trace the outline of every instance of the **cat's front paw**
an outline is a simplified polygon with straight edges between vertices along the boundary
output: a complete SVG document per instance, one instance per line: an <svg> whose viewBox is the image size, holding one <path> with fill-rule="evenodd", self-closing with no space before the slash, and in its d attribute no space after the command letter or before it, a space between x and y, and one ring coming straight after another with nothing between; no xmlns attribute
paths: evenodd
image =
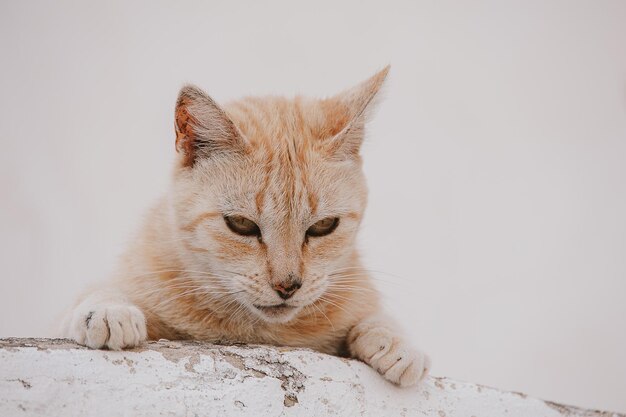
<svg viewBox="0 0 626 417"><path fill-rule="evenodd" d="M145 316L136 306L125 304L113 304L111 305L79 306L72 314L68 336L78 343L94 349L107 348L113 350L120 350L124 348L131 348L137 346L147 338L147 330Z"/></svg>
<svg viewBox="0 0 626 417"><path fill-rule="evenodd" d="M430 367L430 358L424 353L414 349L401 338L396 335L394 331L385 326L366 322L355 326L348 335L348 346L352 356L361 360L369 365L391 382L404 387L414 385L427 375Z"/></svg>

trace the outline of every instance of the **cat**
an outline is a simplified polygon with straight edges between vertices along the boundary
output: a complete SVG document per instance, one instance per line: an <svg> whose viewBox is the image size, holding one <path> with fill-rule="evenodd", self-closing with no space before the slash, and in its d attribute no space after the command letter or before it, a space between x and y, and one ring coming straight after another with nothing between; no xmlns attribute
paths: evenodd
<svg viewBox="0 0 626 417"><path fill-rule="evenodd" d="M175 107L176 159L170 189L149 213L137 238L122 258L120 268L112 281L87 293L73 309L64 323L63 335L91 348L119 349L136 347L145 340L188 339L216 342L238 342L306 347L325 353L356 358L366 362L388 380L401 386L414 385L427 374L431 363L427 355L409 346L394 322L381 311L379 297L366 270L361 265L354 240L366 206L367 190L359 153L365 126L377 95L389 71L387 67L364 82L333 97L323 99L267 97L249 97L221 106L195 85L182 87Z"/></svg>

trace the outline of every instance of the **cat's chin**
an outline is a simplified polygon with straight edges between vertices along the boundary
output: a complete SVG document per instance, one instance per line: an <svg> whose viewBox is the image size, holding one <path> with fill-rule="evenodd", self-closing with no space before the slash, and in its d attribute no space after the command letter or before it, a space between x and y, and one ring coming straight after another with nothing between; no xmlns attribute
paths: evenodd
<svg viewBox="0 0 626 417"><path fill-rule="evenodd" d="M291 306L284 304L273 306L257 306L255 305L251 307L256 315L257 315L264 320L269 323L286 323L293 319L302 308L298 306Z"/></svg>

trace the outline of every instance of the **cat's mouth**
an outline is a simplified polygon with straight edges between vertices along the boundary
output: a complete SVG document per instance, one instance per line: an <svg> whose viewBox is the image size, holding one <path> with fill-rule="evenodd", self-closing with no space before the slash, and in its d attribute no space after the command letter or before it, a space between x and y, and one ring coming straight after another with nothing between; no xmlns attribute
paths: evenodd
<svg viewBox="0 0 626 417"><path fill-rule="evenodd" d="M299 308L295 306L291 306L284 303L278 304L261 306L263 305L254 305L254 308L260 312L262 316L270 321L287 321L292 318L294 314Z"/></svg>
<svg viewBox="0 0 626 417"><path fill-rule="evenodd" d="M286 305L288 304L282 303L281 304L269 305L268 306L254 305L254 307L264 312L274 312L287 311L295 308L297 307Z"/></svg>

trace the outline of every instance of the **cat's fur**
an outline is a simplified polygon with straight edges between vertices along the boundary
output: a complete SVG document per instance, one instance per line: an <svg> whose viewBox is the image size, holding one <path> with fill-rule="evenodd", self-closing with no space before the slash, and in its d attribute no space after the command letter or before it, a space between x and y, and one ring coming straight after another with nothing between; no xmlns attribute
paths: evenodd
<svg viewBox="0 0 626 417"><path fill-rule="evenodd" d="M182 88L175 110L176 147L178 154L170 189L148 215L141 232L123 258L120 269L113 281L88 293L66 319L64 334L91 348L119 349L136 346L146 339L185 339L258 343L306 347L332 354L349 355L367 362L389 380L400 385L412 385L428 372L429 357L410 347L399 334L393 321L381 314L378 295L359 259L354 241L366 204L367 191L359 151L369 109L387 74L387 68L355 87L328 99L245 98L220 107L196 86ZM224 216L243 216L258 224L262 236L241 236L228 229ZM283 301L275 289L296 277L303 286L285 302L291 306L284 311L254 307L275 305ZM337 229L325 237L306 237L306 230L319 219L339 217Z"/></svg>

